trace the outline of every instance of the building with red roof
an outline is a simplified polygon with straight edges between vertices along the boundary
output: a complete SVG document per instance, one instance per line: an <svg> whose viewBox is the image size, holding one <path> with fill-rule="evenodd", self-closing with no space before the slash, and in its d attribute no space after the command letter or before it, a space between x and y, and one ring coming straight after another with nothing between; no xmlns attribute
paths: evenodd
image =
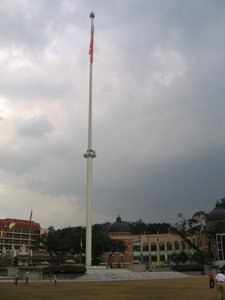
<svg viewBox="0 0 225 300"><path fill-rule="evenodd" d="M20 252L23 250L30 251L34 249L38 249L40 241L40 235L41 229L40 224L35 222L31 220L26 220L6 218L7 219L0 219L0 252L2 256L10 254L15 257L19 251ZM11 253L14 252L14 256L13 253Z"/></svg>

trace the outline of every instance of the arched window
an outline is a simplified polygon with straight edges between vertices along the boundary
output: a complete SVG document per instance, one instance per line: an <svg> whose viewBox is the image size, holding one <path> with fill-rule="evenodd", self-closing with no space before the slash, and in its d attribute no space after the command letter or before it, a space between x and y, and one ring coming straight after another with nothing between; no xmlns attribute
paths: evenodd
<svg viewBox="0 0 225 300"><path fill-rule="evenodd" d="M157 247L156 243L151 243L151 251L157 251Z"/></svg>
<svg viewBox="0 0 225 300"><path fill-rule="evenodd" d="M180 249L179 244L179 243L180 242L176 241L175 240L174 245L175 250L179 250Z"/></svg>
<svg viewBox="0 0 225 300"><path fill-rule="evenodd" d="M167 243L167 251L172 251L172 244L169 240Z"/></svg>
<svg viewBox="0 0 225 300"><path fill-rule="evenodd" d="M163 242L160 242L159 245L159 250L161 251L165 251L165 246Z"/></svg>
<svg viewBox="0 0 225 300"><path fill-rule="evenodd" d="M185 241L182 240L181 242L181 246L182 250L186 250L186 245Z"/></svg>
<svg viewBox="0 0 225 300"><path fill-rule="evenodd" d="M140 243L135 243L133 246L133 251L135 252L139 252L141 250L140 247Z"/></svg>
<svg viewBox="0 0 225 300"><path fill-rule="evenodd" d="M142 250L145 251L149 251L149 247L147 243L144 243L143 246Z"/></svg>

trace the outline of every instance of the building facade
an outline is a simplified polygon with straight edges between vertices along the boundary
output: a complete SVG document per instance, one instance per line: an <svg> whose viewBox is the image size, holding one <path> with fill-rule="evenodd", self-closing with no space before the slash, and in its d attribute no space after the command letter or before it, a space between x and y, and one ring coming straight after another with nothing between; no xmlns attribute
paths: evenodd
<svg viewBox="0 0 225 300"><path fill-rule="evenodd" d="M131 231L129 225L121 220L120 216L118 216L116 222L115 222L109 226L108 230L108 234L109 236L112 240L116 240L118 242L122 240L126 248L124 252L120 252L118 248L116 251L103 253L102 259L104 263L105 263L112 266L124 266L132 263L133 257L133 236L131 235Z"/></svg>
<svg viewBox="0 0 225 300"><path fill-rule="evenodd" d="M194 249L190 247L190 243L187 243L180 235L171 233L157 234L148 234L132 235L129 225L121 220L120 216L118 216L117 221L110 225L108 230L108 234L110 238L118 241L122 240L126 248L125 252L116 251L112 252L105 252L103 255L103 262L112 266L126 266L132 264L144 264L152 267L161 266L167 266L173 263L173 256L182 252L188 255L194 253ZM206 251L208 246L208 240L206 234L200 234L198 235L194 235L189 238L191 242L203 251Z"/></svg>
<svg viewBox="0 0 225 300"><path fill-rule="evenodd" d="M171 263L173 259L172 257L175 252L177 254L183 251L186 253L191 251L187 243L178 235L173 234L169 233L164 234L152 234L133 236L133 262L142 263L148 264L152 266L162 266L167 265Z"/></svg>
<svg viewBox="0 0 225 300"><path fill-rule="evenodd" d="M30 252L34 249L38 249L40 241L40 233L41 231L40 224L30 220L12 219L8 218L6 219L0 219L0 253L2 257L6 256L10 256L14 257L18 255L18 253L26 253Z"/></svg>

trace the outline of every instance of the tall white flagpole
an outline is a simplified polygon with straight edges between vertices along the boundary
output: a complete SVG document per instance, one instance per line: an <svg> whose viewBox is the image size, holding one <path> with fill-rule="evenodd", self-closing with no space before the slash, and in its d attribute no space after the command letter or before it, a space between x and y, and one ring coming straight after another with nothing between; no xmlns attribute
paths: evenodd
<svg viewBox="0 0 225 300"><path fill-rule="evenodd" d="M85 264L87 267L92 265L92 190L93 186L92 171L92 160L96 157L96 153L92 148L92 73L93 57L94 35L94 24L93 20L95 16L93 10L90 14L91 22L91 37L89 53L90 57L90 62L89 85L89 108L88 131L88 147L87 151L84 155L85 158L87 158L87 195L86 218L86 260Z"/></svg>

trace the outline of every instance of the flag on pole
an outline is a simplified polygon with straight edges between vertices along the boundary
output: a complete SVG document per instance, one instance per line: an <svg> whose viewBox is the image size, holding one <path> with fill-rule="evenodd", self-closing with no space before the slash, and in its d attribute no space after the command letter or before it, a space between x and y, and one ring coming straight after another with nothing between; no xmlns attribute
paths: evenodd
<svg viewBox="0 0 225 300"><path fill-rule="evenodd" d="M89 47L90 62L93 63L93 55L94 41L94 24L92 24L91 33L90 48Z"/></svg>
<svg viewBox="0 0 225 300"><path fill-rule="evenodd" d="M32 219L32 211L31 209L29 221L33 220Z"/></svg>
<svg viewBox="0 0 225 300"><path fill-rule="evenodd" d="M8 227L9 227L10 230L12 230L16 224L16 222L11 222L13 223L10 223Z"/></svg>

